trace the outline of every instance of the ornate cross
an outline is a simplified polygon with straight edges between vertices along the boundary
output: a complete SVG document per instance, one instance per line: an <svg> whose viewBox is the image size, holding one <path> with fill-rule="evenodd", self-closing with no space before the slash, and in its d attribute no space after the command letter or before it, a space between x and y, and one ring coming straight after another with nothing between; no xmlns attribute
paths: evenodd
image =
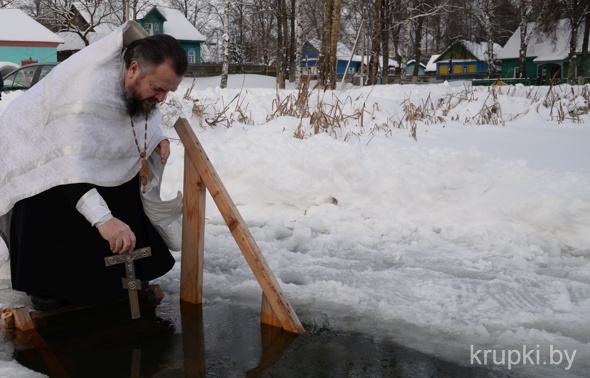
<svg viewBox="0 0 590 378"><path fill-rule="evenodd" d="M134 260L146 257L151 256L151 247L147 247L134 250L133 252L105 257L105 265L108 267L121 263L125 263L126 278L122 278L123 287L128 290L132 320L140 317L140 312L137 292L141 289L141 281L135 278Z"/></svg>

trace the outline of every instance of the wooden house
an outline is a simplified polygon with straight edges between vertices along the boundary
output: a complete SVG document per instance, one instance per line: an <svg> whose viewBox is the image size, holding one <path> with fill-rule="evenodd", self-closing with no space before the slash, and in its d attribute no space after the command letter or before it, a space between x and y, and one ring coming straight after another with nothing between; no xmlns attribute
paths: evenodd
<svg viewBox="0 0 590 378"><path fill-rule="evenodd" d="M439 57L435 59L437 76L446 79L472 79L487 76L488 72L488 61L487 42L478 43L464 40L461 40L454 43L441 53ZM499 44L494 44L493 49L495 58L502 48Z"/></svg>
<svg viewBox="0 0 590 378"><path fill-rule="evenodd" d="M531 84L548 84L555 75L557 79L563 80L567 79L570 62L569 56L571 28L566 20L560 20L555 33L546 34L542 32L538 32L530 38L526 53L526 77L531 79ZM501 60L502 72L502 78L520 78L519 68L520 32L520 26L508 40L498 56ZM576 50L578 71L583 69L580 67L582 55L583 25L579 30ZM580 74L587 73L590 68L590 58L585 66ZM526 30L534 30L534 23L529 23Z"/></svg>
<svg viewBox="0 0 590 378"><path fill-rule="evenodd" d="M27 15L22 10L16 9L11 9L1 8L0 13L0 61L5 62L10 62L19 65L24 65L28 63L43 62L53 62L57 61L57 47L64 42L63 39Z"/></svg>
<svg viewBox="0 0 590 378"><path fill-rule="evenodd" d="M409 60L407 63L407 67L406 69L407 75L413 75L415 66L416 66L416 61L414 60ZM426 67L427 66L419 62L419 70L418 75L420 75L420 76L425 74Z"/></svg>
<svg viewBox="0 0 590 378"><path fill-rule="evenodd" d="M317 74L317 70L321 47L321 41L317 40L309 40L304 43L302 49L302 59L303 75L313 75ZM349 66L348 62L352 55L352 52L342 43L338 41L337 50L337 61L336 74L343 74L346 70L347 65L348 67L348 74L354 74L356 71L356 61L351 62Z"/></svg>
<svg viewBox="0 0 590 378"><path fill-rule="evenodd" d="M189 64L201 63L201 45L207 40L186 18L181 12L175 9L154 6L142 16L138 17L137 21L150 35L159 34L167 34L176 38L184 48L187 53Z"/></svg>
<svg viewBox="0 0 590 378"><path fill-rule="evenodd" d="M151 35L164 33L173 36L179 41L186 51L189 64L201 62L201 44L205 42L205 38L184 16L180 11L167 8L160 8L155 6L140 16L135 20ZM99 25L90 28L92 21L92 17L97 17L88 12L87 9L79 5L79 3L72 4L72 12L77 13L76 20L77 26L83 30L89 28L91 30L85 36L89 44L105 36L121 25L115 14L109 15L104 22ZM85 47L86 43L77 33L71 32L60 32L59 35L63 38L65 42L59 49L59 60L62 60ZM96 11L100 12L100 8Z"/></svg>

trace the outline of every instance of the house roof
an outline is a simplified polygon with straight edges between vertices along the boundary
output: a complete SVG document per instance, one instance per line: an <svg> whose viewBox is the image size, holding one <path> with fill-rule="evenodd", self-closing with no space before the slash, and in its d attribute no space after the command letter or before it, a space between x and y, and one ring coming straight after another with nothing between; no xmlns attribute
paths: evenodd
<svg viewBox="0 0 590 378"><path fill-rule="evenodd" d="M88 7L93 7L92 3L87 6L80 2L75 2L71 4L79 14L83 18L87 25L93 26L91 31L85 35L90 44L98 40L107 35L114 30L120 25L120 21L115 13L110 14L107 13L112 12L108 7L99 5L99 6L94 13L98 14L108 14L108 15L104 17L99 25L91 25L97 22L93 21L93 17L90 13ZM80 50L86 46L77 33L69 31L56 33L64 39L64 43L58 47L58 51L63 51Z"/></svg>
<svg viewBox="0 0 590 378"><path fill-rule="evenodd" d="M528 57L533 57L535 62L561 61L567 58L569 54L569 39L571 28L567 20L563 19L558 22L555 34L551 33L536 32L531 38L528 44L526 55ZM509 39L498 55L498 59L515 59L519 57L520 44L521 40L520 35L520 26ZM579 28L576 52L581 52L583 39L583 28ZM527 23L527 30L533 30L535 26L535 22Z"/></svg>
<svg viewBox="0 0 590 378"><path fill-rule="evenodd" d="M179 10L159 6L152 8L142 15L138 15L136 19L142 19L155 9L161 13L165 18L163 26L163 32L179 40L200 41L206 41L206 39L186 18Z"/></svg>
<svg viewBox="0 0 590 378"><path fill-rule="evenodd" d="M433 54L430 58L426 66L425 71L426 72L436 72L436 65L435 61L437 60L440 55L441 54Z"/></svg>
<svg viewBox="0 0 590 378"><path fill-rule="evenodd" d="M344 44L342 42L338 42L337 45L337 51L336 56L338 60L343 60L348 61L352 55L352 51ZM321 41L316 39L311 39L306 41L306 43L308 43L314 48L317 50L318 54L321 52Z"/></svg>
<svg viewBox="0 0 590 378"><path fill-rule="evenodd" d="M164 17L164 33L168 34L179 40L205 41L206 39L184 16L180 11L162 7L154 7L140 15L138 14L137 19L142 19L152 12L157 12ZM64 44L58 47L58 51L79 50L85 47L84 43L80 37L75 33L71 32L60 32L59 34L64 40ZM94 27L94 32L90 32L87 36L90 43L97 41L111 32L119 26L115 20L108 20L110 21ZM89 23L89 15L85 8L76 3L76 8L84 19Z"/></svg>
<svg viewBox="0 0 590 378"><path fill-rule="evenodd" d="M459 40L450 46L441 54L434 60L435 64L437 62L447 61L449 59L444 59L445 53L451 49L454 45L460 44L469 52L473 55L473 57L479 61L488 61L488 55L487 50L488 42L483 42L479 43L466 40ZM497 58L503 47L496 43L493 43L493 55ZM460 61L458 60L452 60L455 61Z"/></svg>
<svg viewBox="0 0 590 378"><path fill-rule="evenodd" d="M44 26L39 23L19 9L0 9L0 41L21 42L37 42L54 43L59 44L64 42L63 39Z"/></svg>
<svg viewBox="0 0 590 378"><path fill-rule="evenodd" d="M415 59L412 59L408 61L407 64L407 65L414 64L415 64ZM419 63L419 64L421 67L426 68L426 65L422 64L424 63Z"/></svg>

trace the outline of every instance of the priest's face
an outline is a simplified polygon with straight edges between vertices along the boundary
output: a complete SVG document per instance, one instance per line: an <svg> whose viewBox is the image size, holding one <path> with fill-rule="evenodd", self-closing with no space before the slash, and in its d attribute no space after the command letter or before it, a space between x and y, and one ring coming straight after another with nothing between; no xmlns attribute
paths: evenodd
<svg viewBox="0 0 590 378"><path fill-rule="evenodd" d="M128 112L131 117L136 117L140 116L149 117L158 104L164 101L169 91L175 91L184 77L178 77L168 63L165 62L151 69L146 68L142 69L137 61L133 61L130 65L126 72L125 81L124 99L127 107Z"/></svg>

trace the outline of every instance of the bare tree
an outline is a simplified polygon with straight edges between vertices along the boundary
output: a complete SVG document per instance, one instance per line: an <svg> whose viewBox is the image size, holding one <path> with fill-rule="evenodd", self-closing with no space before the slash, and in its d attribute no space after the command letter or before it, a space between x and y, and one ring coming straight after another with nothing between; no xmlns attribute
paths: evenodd
<svg viewBox="0 0 590 378"><path fill-rule="evenodd" d="M581 60L580 65L581 69L578 75L582 80L586 75L586 69L588 57L588 51L590 35L590 12L585 14L584 29L583 40L582 45Z"/></svg>
<svg viewBox="0 0 590 378"><path fill-rule="evenodd" d="M577 62L577 45L579 32L583 23L585 26L587 16L590 11L590 0L571 0L567 1L560 1L560 6L570 26L569 55L569 68L567 77L569 83L573 84L576 76ZM586 52L588 49L586 39Z"/></svg>
<svg viewBox="0 0 590 378"><path fill-rule="evenodd" d="M541 0L512 0L514 6L517 11L519 20L519 34L520 38L519 57L519 68L517 77L522 78L527 77L526 64L528 45L532 36L536 35L541 26L539 21L542 14L541 9Z"/></svg>
<svg viewBox="0 0 590 378"><path fill-rule="evenodd" d="M496 16L496 10L498 6L498 0L477 0L477 8L476 17L483 27L485 34L485 39L487 43L487 52L488 74L488 78L492 78L496 75L495 71L494 36L494 20Z"/></svg>
<svg viewBox="0 0 590 378"><path fill-rule="evenodd" d="M303 33L302 24L302 0L295 0L295 33L296 37L295 58L295 84L297 89L301 88L302 68L301 62L302 62Z"/></svg>
<svg viewBox="0 0 590 378"><path fill-rule="evenodd" d="M276 0L277 30L277 48L276 57L277 73L276 80L278 88L283 89L285 88L285 83L287 72L286 45L288 41L287 15L286 8L286 4L285 0Z"/></svg>
<svg viewBox="0 0 590 378"><path fill-rule="evenodd" d="M373 14L375 19L373 24L373 28L371 36L372 43L371 44L371 51L368 69L368 84L373 85L377 84L378 75L379 67L379 59L381 51L381 41L382 19L381 21L382 13L382 0L375 0L374 5ZM384 66L385 69L388 66Z"/></svg>
<svg viewBox="0 0 590 378"><path fill-rule="evenodd" d="M223 38L223 60L222 67L220 88L225 89L227 85L229 69L229 20L230 4L230 0L225 0L224 6L223 19L223 31L224 29Z"/></svg>
<svg viewBox="0 0 590 378"><path fill-rule="evenodd" d="M324 0L324 21L323 25L324 29L323 33L319 63L318 86L325 89L336 89L336 74L337 56L338 36L340 28L340 22L341 0Z"/></svg>

